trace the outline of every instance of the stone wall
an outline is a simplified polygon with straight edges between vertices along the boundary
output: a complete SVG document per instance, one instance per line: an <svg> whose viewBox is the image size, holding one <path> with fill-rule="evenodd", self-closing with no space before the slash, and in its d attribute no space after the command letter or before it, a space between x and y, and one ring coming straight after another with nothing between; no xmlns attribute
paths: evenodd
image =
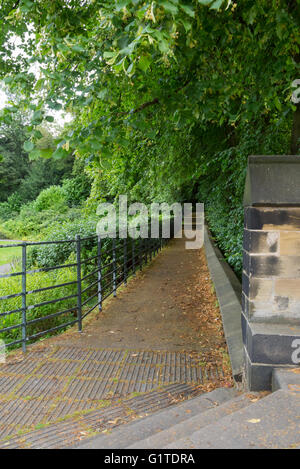
<svg viewBox="0 0 300 469"><path fill-rule="evenodd" d="M250 156L249 160L244 200L245 214L243 264L242 323L246 381L249 389L255 391L271 389L272 375L275 368L291 369L300 365L300 158L293 156Z"/></svg>
<svg viewBox="0 0 300 469"><path fill-rule="evenodd" d="M244 254L243 289L243 308L246 316L253 321L269 321L273 323L294 322L300 322L300 208L287 207L283 208L247 207L245 211Z"/></svg>

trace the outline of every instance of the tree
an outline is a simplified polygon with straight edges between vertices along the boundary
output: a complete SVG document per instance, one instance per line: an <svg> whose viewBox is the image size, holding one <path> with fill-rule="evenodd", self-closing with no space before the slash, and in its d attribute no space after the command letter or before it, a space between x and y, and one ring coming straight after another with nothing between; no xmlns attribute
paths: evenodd
<svg viewBox="0 0 300 469"><path fill-rule="evenodd" d="M147 112L156 113L166 112L175 125L184 122L191 126L196 122L206 125L213 123L230 126L255 118L258 113L263 113L266 119L288 118L296 110L290 101L291 84L299 69L296 59L299 53L299 1L265 0L255 3L245 0L236 3L219 0L169 1L146 2L126 0L97 2L77 0L45 0L41 1L21 0L20 2L6 1L6 35L16 34L23 42L24 55L14 58L10 48L5 49L3 72L7 84L27 97L27 105L34 109L32 132L47 116L47 109L58 109L64 106L77 116L72 135L67 136L68 145L84 153L100 153L103 159L110 155L109 145L117 139L124 144L128 128L144 124L148 129ZM36 60L41 68L38 77L28 71ZM32 95L41 97L37 104L32 104ZM56 156L65 156L61 145Z"/></svg>
<svg viewBox="0 0 300 469"><path fill-rule="evenodd" d="M2 124L0 127L0 152L2 159L0 162L0 202L4 202L15 193L18 205L35 199L41 190L50 186L60 184L64 178L71 177L74 161L71 155L61 160L56 161L51 158L37 158L34 160L30 160L27 153L24 148L24 144L27 138L26 132L26 128L28 124L28 116L15 113L9 124ZM46 128L41 127L35 132L40 132L41 136L38 143L38 147L44 149L53 146L53 138L50 132Z"/></svg>
<svg viewBox="0 0 300 469"><path fill-rule="evenodd" d="M228 0L117 0L113 1L67 0L21 0L17 3L7 0L2 11L0 74L9 88L22 96L22 106L32 111L27 148L30 156L49 156L49 150L38 148L39 135L36 128L45 120L53 120L52 112L63 108L72 113L74 118L62 137L56 141L53 156L56 161L71 151L84 160L94 178L93 197L100 200L103 196L112 198L127 191L131 198L146 201L200 199L224 215L224 224L232 212L239 217L247 157L251 153L269 154L299 152L299 110L291 101L292 82L299 77L299 44L300 0L242 0L235 2ZM2 119L8 122L14 107L13 103L3 111ZM20 54L13 53L13 44L9 37L18 37ZM217 232L219 216L214 218L212 209L210 219ZM233 223L227 233L233 233L239 223ZM33 63L39 71L33 74Z"/></svg>
<svg viewBox="0 0 300 469"><path fill-rule="evenodd" d="M0 202L6 201L8 197L18 189L24 178L28 175L29 163L28 154L24 151L23 146L26 136L25 128L18 115L11 126L3 125L0 128L0 153L2 156L2 160L0 163Z"/></svg>

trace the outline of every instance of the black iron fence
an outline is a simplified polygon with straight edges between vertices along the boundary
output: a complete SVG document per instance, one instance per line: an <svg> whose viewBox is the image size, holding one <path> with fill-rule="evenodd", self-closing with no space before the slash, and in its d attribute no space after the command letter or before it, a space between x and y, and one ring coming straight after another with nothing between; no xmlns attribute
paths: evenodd
<svg viewBox="0 0 300 469"><path fill-rule="evenodd" d="M117 290L122 284L126 285L128 277L135 274L137 269L142 270L143 266L149 262L170 239L162 237L161 229L157 238L103 238L96 236L82 237L78 234L75 239L56 241L34 242L0 245L0 249L18 247L21 251L20 259L11 272L0 274L0 319L0 337L4 342L6 348L20 346L26 352L26 346L44 336L51 335L77 323L79 332L82 330L82 320L97 308L101 311L103 301L110 295L116 296ZM68 260L56 266L57 255ZM51 256L54 247L57 251L53 261ZM7 283L5 287L1 289L1 283L4 279Z"/></svg>

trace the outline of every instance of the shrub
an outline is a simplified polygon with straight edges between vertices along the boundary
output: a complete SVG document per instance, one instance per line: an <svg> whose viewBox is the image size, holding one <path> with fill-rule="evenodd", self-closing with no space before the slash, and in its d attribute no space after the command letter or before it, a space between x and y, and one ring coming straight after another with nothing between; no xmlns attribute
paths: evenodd
<svg viewBox="0 0 300 469"><path fill-rule="evenodd" d="M71 254L76 252L76 248L75 243L70 243L56 244L57 243L43 246L37 246L33 248L30 257L30 261L31 265L36 265L40 267L50 267L62 264L66 262ZM81 236L82 238L91 236L96 234L96 222L93 220L81 219L77 220L66 222L52 229L51 233L46 237L45 241L74 240L77 234ZM82 255L92 255L95 245L94 240L84 241Z"/></svg>
<svg viewBox="0 0 300 469"><path fill-rule="evenodd" d="M63 187L65 194L67 203L69 207L79 206L83 201L85 201L89 195L90 191L90 184L88 183L86 175L84 173L81 175L79 175L71 179L65 179L63 183Z"/></svg>
<svg viewBox="0 0 300 469"><path fill-rule="evenodd" d="M22 203L21 197L16 193L15 193L8 197L8 198L6 202L4 202L0 203L0 218L3 220L7 220L13 217L18 215L18 213L20 210Z"/></svg>
<svg viewBox="0 0 300 469"><path fill-rule="evenodd" d="M52 186L43 190L35 200L34 205L35 210L39 212L47 210L56 210L60 212L67 210L67 206L66 195L65 190L60 186Z"/></svg>

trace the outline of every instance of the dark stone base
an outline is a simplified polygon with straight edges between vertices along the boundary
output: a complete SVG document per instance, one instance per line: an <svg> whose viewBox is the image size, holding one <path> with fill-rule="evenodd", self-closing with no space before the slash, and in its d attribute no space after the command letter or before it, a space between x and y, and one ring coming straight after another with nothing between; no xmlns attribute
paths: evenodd
<svg viewBox="0 0 300 469"><path fill-rule="evenodd" d="M300 347L296 345L296 342L300 343L300 327L295 325L276 324L266 323L249 322L247 318L242 313L242 322L243 342L249 357L252 363L260 363L268 365L291 365L295 366L300 365L295 360L297 353L297 347L299 350ZM300 362L300 349L298 354Z"/></svg>
<svg viewBox="0 0 300 469"><path fill-rule="evenodd" d="M242 315L242 326L244 347L245 375L248 389L252 391L272 390L272 374L274 369L281 368L291 369L300 366L294 358L300 357L300 350L297 354L297 347L294 346L296 341L300 341L300 327L291 327L280 325L272 325L264 323L250 323L244 315Z"/></svg>
<svg viewBox="0 0 300 469"><path fill-rule="evenodd" d="M283 367L282 365L275 366L253 363L250 360L245 349L245 380L246 386L249 391L257 392L262 391L271 391L274 387L274 380L273 376L275 370L286 370L286 371L295 369L295 366L287 366Z"/></svg>

